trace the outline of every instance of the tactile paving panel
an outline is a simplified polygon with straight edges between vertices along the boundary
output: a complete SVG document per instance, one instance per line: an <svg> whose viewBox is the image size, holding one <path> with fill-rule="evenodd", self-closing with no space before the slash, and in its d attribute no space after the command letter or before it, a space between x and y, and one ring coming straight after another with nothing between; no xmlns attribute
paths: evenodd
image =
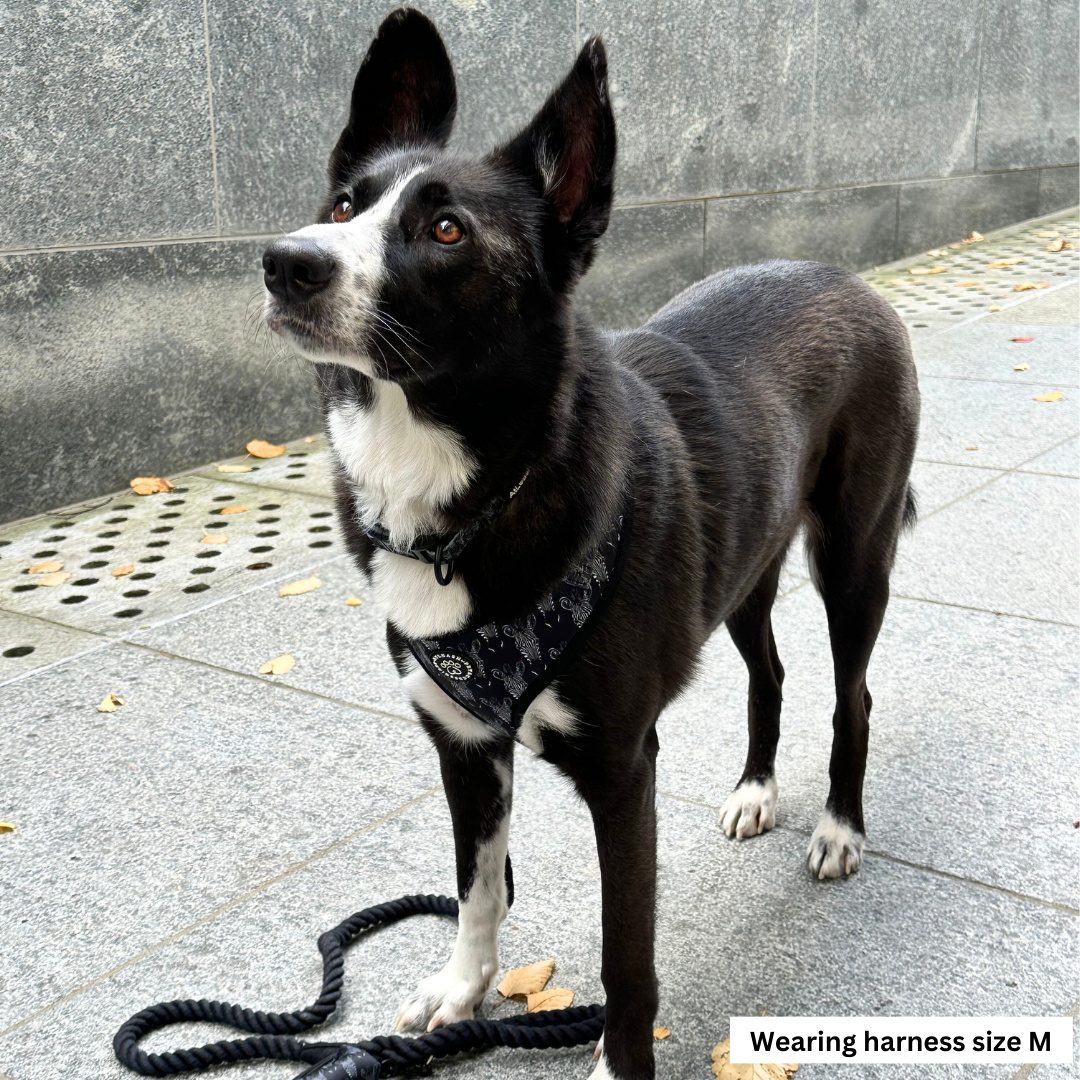
<svg viewBox="0 0 1080 1080"><path fill-rule="evenodd" d="M288 492L295 492L332 497L332 466L331 454L324 435L287 443L284 455L270 459L258 459L249 455L215 463L196 470L197 475L212 479L274 488ZM243 473L221 472L217 465L230 466L242 465L252 471Z"/></svg>
<svg viewBox="0 0 1080 1080"><path fill-rule="evenodd" d="M936 324L959 322L1013 302L1039 295L1043 290L1016 291L1016 286L1023 283L1045 283L1052 287L1080 277L1080 231L1075 210L1021 226L992 233L983 241L965 245L957 241L900 263L861 275L892 303L905 322L931 321ZM1073 248L1051 253L1045 249L1058 238L1071 243ZM920 271L942 265L946 270L929 274ZM1006 267L994 267L990 264L1019 259Z"/></svg>
<svg viewBox="0 0 1080 1080"><path fill-rule="evenodd" d="M261 578L275 577L341 554L331 501L326 499L232 483L216 482L192 475L177 478L175 491L150 496L122 495L89 512L56 512L0 528L0 610L34 616L70 627L110 635L122 634L257 585ZM55 587L40 585L43 576L29 574L30 565L48 561L60 562L71 577ZM227 535L226 543L202 544L206 535ZM133 564L133 572L114 578L113 569Z"/></svg>

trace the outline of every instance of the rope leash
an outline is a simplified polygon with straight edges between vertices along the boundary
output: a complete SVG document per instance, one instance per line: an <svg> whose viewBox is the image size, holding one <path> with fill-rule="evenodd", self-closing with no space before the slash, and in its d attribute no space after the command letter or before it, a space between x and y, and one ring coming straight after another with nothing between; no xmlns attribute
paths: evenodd
<svg viewBox="0 0 1080 1080"><path fill-rule="evenodd" d="M291 1060L314 1066L301 1075L307 1080L377 1080L423 1069L434 1059L498 1046L528 1049L567 1048L599 1040L603 1030L603 1007L595 1005L523 1014L496 1021L481 1018L449 1024L418 1037L381 1036L353 1043L308 1043L293 1037L325 1022L335 1011L343 989L344 949L363 933L417 914L458 915L458 901L445 896L412 895L361 910L318 938L318 948L323 957L323 987L317 1000L305 1009L284 1013L258 1012L225 1002L183 999L157 1004L134 1015L119 1030L113 1040L115 1056L127 1068L144 1076L160 1077L208 1069L216 1065L260 1059ZM173 1024L201 1021L222 1024L253 1034L251 1038L221 1041L203 1046L158 1054L140 1051L137 1043L149 1033Z"/></svg>

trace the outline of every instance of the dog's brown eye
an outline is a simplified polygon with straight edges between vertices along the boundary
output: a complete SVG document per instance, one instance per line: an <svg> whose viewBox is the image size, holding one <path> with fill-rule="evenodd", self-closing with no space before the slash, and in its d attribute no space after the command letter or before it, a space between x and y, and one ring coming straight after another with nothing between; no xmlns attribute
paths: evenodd
<svg viewBox="0 0 1080 1080"><path fill-rule="evenodd" d="M461 227L452 219L447 218L439 221L433 228L432 233L433 237L439 242L445 244L453 244L460 240L463 234Z"/></svg>
<svg viewBox="0 0 1080 1080"><path fill-rule="evenodd" d="M335 206L332 213L333 219L336 223L343 223L349 220L352 216L352 204L350 200L346 199L341 199Z"/></svg>

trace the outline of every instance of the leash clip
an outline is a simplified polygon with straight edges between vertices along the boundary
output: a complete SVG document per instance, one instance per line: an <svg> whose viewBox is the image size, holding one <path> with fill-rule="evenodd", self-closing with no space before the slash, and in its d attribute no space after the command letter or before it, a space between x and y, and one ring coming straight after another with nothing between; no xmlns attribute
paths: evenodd
<svg viewBox="0 0 1080 1080"><path fill-rule="evenodd" d="M445 564L446 568L445 575L443 569L444 563L442 554L443 550L443 544L441 541L436 547L434 557L433 566L435 578L437 582L440 586L446 586L450 584L453 579L454 573L454 560L450 559Z"/></svg>
<svg viewBox="0 0 1080 1080"><path fill-rule="evenodd" d="M294 1079L296 1080L378 1080L381 1066L377 1059L361 1048L353 1045L343 1044L336 1047L327 1046L334 1051L331 1057L324 1060Z"/></svg>

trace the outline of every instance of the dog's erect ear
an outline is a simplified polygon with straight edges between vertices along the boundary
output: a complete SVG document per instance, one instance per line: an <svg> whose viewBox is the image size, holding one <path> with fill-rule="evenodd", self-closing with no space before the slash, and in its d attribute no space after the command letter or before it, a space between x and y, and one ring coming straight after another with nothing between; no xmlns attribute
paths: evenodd
<svg viewBox="0 0 1080 1080"><path fill-rule="evenodd" d="M569 74L547 100L530 124L515 138L495 151L493 156L532 181L551 207L555 230L567 254L568 282L581 275L592 261L596 243L607 227L612 199L616 150L615 122L608 95L606 53L601 39L593 36L583 46Z"/></svg>
<svg viewBox="0 0 1080 1080"><path fill-rule="evenodd" d="M392 12L382 23L360 67L353 87L349 120L330 157L329 170L332 184L342 184L350 168L371 154L388 146L430 143L445 147L453 123L457 102L455 77L445 46L433 23L417 9L401 8Z"/></svg>

